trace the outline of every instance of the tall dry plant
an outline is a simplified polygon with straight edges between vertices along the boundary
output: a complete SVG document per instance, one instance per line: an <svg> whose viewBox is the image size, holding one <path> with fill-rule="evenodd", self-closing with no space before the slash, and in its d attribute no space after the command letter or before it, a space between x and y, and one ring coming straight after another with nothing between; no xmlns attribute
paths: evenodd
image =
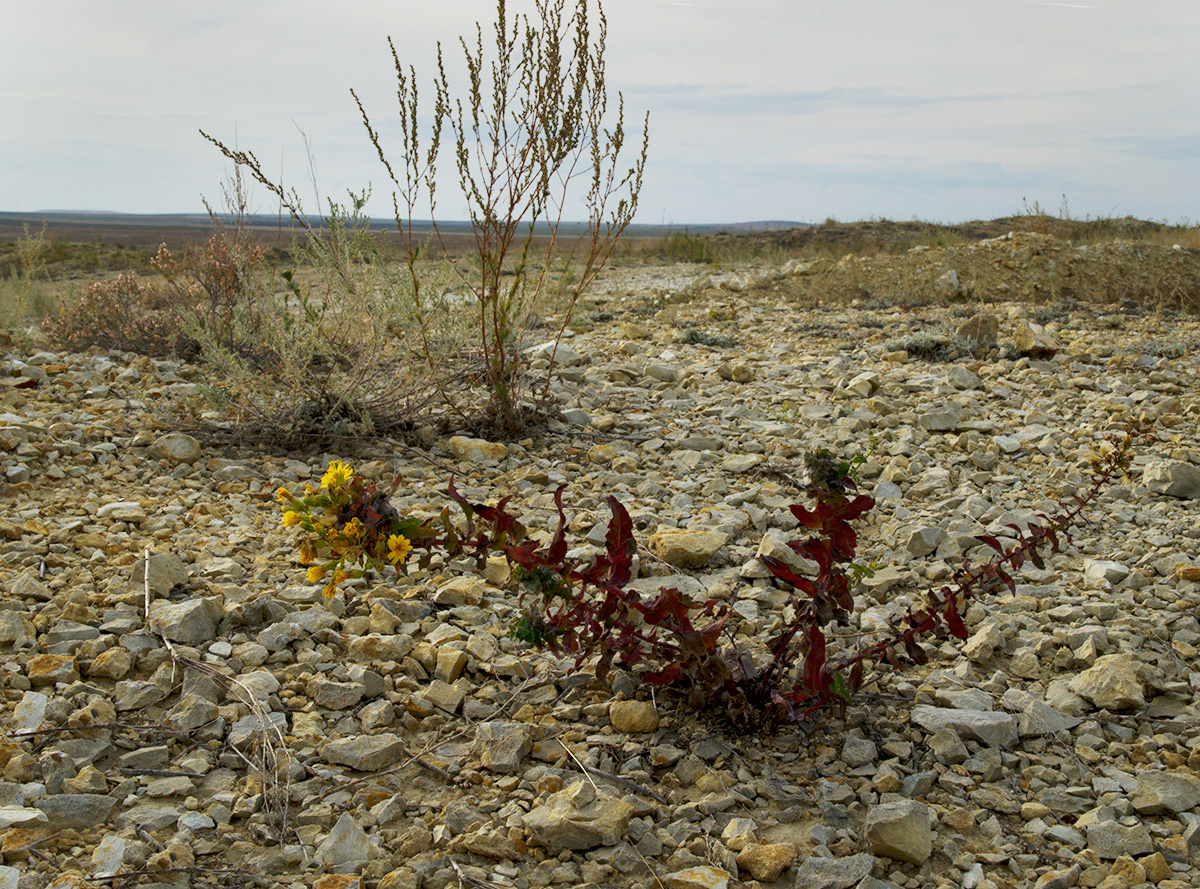
<svg viewBox="0 0 1200 889"><path fill-rule="evenodd" d="M648 114L643 129L640 150L626 169L620 163L627 142L621 94L610 126L605 70L606 18L597 4L599 25L593 38L586 0L578 0L568 18L565 0L538 0L536 22L521 14L509 20L504 0L500 0L487 57L482 27L477 25L474 45L460 37L468 84L464 98L455 98L439 42L432 131L422 139L416 69L403 66L394 43L388 38L396 74L403 166L394 166L358 95L351 89L371 141L392 182L395 219L406 248L413 292L421 291L417 262L421 245L412 225L416 208L428 206L436 240L447 249L436 211L437 175L444 135L448 132L459 186L467 200L474 239L474 264L468 269L454 268L476 311L477 346L482 355L488 398L483 417L486 429L501 436L519 432L524 427L525 336L548 294L548 272L560 251L577 272L571 277L546 379L532 395L539 405L547 398L554 354L581 295L594 280L636 212L648 149ZM565 214L580 195L581 180L587 184L580 205L586 214L586 235L563 250L559 235Z"/></svg>

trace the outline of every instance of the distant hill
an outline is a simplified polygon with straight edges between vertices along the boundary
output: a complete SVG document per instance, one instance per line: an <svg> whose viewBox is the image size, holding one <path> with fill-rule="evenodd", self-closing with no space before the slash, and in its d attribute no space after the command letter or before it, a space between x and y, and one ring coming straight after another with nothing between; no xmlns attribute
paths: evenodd
<svg viewBox="0 0 1200 889"><path fill-rule="evenodd" d="M204 234L212 225L207 213L162 214L133 214L104 211L54 210L22 213L0 212L0 240L14 240L22 236L26 225L32 231L39 231L45 222L48 234L76 242L94 241L98 238L114 242L140 244L157 238L172 243L179 240L193 240ZM661 224L633 224L627 229L625 236L631 238L656 238L672 232L687 232L696 234L773 232L811 227L809 223L770 220L735 223L714 223L691 225ZM289 219L259 213L250 220L251 227L264 232L290 228ZM439 224L444 233L453 235L470 233L472 225L467 221L446 221ZM583 233L587 229L583 223L564 222L560 229L561 234L569 236ZM395 221L389 218L371 218L371 229L383 231L395 228ZM420 232L430 231L429 221L416 221L413 226ZM546 233L549 227L539 224L538 233ZM230 222L231 216L218 214L223 221Z"/></svg>

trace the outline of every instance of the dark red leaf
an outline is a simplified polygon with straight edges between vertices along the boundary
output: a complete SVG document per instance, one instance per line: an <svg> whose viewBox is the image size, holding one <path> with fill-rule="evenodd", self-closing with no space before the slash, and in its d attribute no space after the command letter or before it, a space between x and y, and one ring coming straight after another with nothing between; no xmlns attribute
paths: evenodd
<svg viewBox="0 0 1200 889"><path fill-rule="evenodd" d="M773 557L764 555L760 557L762 561L775 577L811 595L816 594L816 586L812 581L794 574L785 563Z"/></svg>
<svg viewBox="0 0 1200 889"><path fill-rule="evenodd" d="M805 657L803 672L803 679L805 688L811 691L819 693L825 691L825 683L824 670L826 662L826 641L823 632L815 625L809 627L808 644L808 650Z"/></svg>
<svg viewBox="0 0 1200 889"><path fill-rule="evenodd" d="M923 665L928 662L928 656L920 645L911 639L905 639L905 648L907 653L913 662L918 665Z"/></svg>
<svg viewBox="0 0 1200 889"><path fill-rule="evenodd" d="M996 574L1004 583L1011 593L1016 594L1016 587L1015 582L1011 576L1001 568L997 567Z"/></svg>
<svg viewBox="0 0 1200 889"><path fill-rule="evenodd" d="M562 503L562 495L566 485L559 485L555 493L554 500L558 514L558 522L550 545L547 551L546 559L549 564L556 566L560 566L568 550L565 534L566 521Z"/></svg>
<svg viewBox="0 0 1200 889"><path fill-rule="evenodd" d="M956 637L960 639L966 639L969 635L968 631L957 609L957 604L952 598L947 604L944 614L945 619L951 633Z"/></svg>
<svg viewBox="0 0 1200 889"><path fill-rule="evenodd" d="M632 521L626 509L614 496L609 495L607 499L612 514L606 538L607 557L610 563L609 574L609 585L623 587L630 581L632 559L636 551L636 542L633 535Z"/></svg>
<svg viewBox="0 0 1200 889"><path fill-rule="evenodd" d="M997 552L1002 554L1004 550L998 539L993 536L987 535L978 535L976 539L992 548Z"/></svg>
<svg viewBox="0 0 1200 889"><path fill-rule="evenodd" d="M798 504L794 504L789 509L803 527L814 529L821 527L821 522L817 514Z"/></svg>

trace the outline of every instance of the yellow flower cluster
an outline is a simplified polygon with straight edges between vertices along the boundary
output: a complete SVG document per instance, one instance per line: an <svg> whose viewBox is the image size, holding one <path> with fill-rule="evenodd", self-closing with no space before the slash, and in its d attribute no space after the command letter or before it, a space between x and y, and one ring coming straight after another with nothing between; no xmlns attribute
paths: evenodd
<svg viewBox="0 0 1200 889"><path fill-rule="evenodd" d="M353 476L353 471L351 467L338 460L335 460L330 463L328 468L321 480L321 488L332 488L341 487L347 484Z"/></svg>
<svg viewBox="0 0 1200 889"><path fill-rule="evenodd" d="M406 520L380 527L377 516L370 528L357 514L360 495L369 497L375 490L369 482L357 483L351 466L339 460L332 460L322 477L319 491L306 484L303 496L293 495L286 487L277 489L275 497L282 511L282 526L300 531L297 549L300 562L308 567L306 577L309 583L326 583L321 592L328 598L334 595L339 584L353 577L360 577L369 569L380 569L387 561L398 569L405 564L414 547L410 537L400 531L419 523Z"/></svg>

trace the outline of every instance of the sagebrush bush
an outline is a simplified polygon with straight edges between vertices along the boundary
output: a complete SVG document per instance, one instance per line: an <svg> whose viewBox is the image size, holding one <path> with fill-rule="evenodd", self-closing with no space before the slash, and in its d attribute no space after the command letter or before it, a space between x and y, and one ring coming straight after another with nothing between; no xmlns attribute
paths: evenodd
<svg viewBox="0 0 1200 889"><path fill-rule="evenodd" d="M157 285L140 281L134 272L125 272L115 279L93 283L84 295L61 305L58 316L46 318L43 323L44 331L54 344L66 349L81 350L90 346L134 352L154 356L173 356L180 344L181 320L190 307L182 305Z"/></svg>

